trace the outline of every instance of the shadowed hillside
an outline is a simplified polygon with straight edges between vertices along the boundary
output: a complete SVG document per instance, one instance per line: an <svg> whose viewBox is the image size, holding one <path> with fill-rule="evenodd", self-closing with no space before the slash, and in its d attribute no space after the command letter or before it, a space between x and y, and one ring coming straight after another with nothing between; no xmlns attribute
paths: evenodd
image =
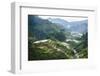
<svg viewBox="0 0 100 76"><path fill-rule="evenodd" d="M81 21L67 23L69 22L67 21L60 22L60 20L63 21L60 18L58 23L56 19L56 21L52 19L50 21L50 17L49 19L43 19L37 16L31 15L29 15L28 18L28 60L46 60L50 59L48 60L55 59L70 59L87 58L88 56L88 46L87 41L88 43L87 34L88 34L87 31L87 21ZM66 28L65 29L65 25L68 26L69 26L70 23L70 29ZM85 28L83 28L79 27L81 26ZM63 22L65 23L67 24L63 24Z"/></svg>

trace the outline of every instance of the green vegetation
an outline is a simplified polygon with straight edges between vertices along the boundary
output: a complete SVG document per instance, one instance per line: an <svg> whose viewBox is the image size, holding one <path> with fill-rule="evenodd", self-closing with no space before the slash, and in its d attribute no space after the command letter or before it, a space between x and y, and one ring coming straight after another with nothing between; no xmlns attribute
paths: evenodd
<svg viewBox="0 0 100 76"><path fill-rule="evenodd" d="M69 59L84 58L88 58L88 43L87 45L88 40L87 36L88 36L87 34L89 33L85 32L84 34L83 32L81 37L77 37L72 35L71 32L70 32L63 27L62 27L57 24L51 22L47 20L42 19L37 16L29 15L28 18L28 60L43 60L60 59Z"/></svg>
<svg viewBox="0 0 100 76"><path fill-rule="evenodd" d="M28 60L44 60L47 59L45 60L50 59L68 59L72 58L73 54L74 55L73 51L70 50L72 49L69 49L65 46L61 43L63 42L58 41L54 41L49 39L45 42L38 43L34 43L28 42L32 45L29 49L29 56L32 56L28 58L31 58Z"/></svg>

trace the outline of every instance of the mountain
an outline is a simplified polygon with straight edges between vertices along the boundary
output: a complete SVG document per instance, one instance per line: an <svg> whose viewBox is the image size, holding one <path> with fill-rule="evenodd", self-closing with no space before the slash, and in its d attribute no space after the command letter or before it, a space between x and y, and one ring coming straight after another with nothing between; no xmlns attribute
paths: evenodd
<svg viewBox="0 0 100 76"><path fill-rule="evenodd" d="M88 40L87 35L88 37L88 32L85 31L87 31L88 21L86 20L81 21L77 21L69 22L65 20L57 18L57 19L54 18L44 19L38 16L34 15L28 15L28 60L42 60L59 59L73 59L84 58L88 58L88 43L87 45Z"/></svg>
<svg viewBox="0 0 100 76"><path fill-rule="evenodd" d="M49 18L48 20L53 23L55 23L60 26L62 26L67 29L69 24L70 23L66 21L66 20L58 18Z"/></svg>
<svg viewBox="0 0 100 76"><path fill-rule="evenodd" d="M47 19L53 23L58 24L56 25L61 26L65 28L66 30L67 28L67 32L69 29L70 32L74 32L83 33L87 32L88 20L76 21L69 22L63 19L55 18L56 19L52 18Z"/></svg>
<svg viewBox="0 0 100 76"><path fill-rule="evenodd" d="M30 49L29 47L29 51L28 55L29 53L28 57L29 55L29 60L41 60L56 59L70 59L74 58L73 52L74 53L69 47L68 49L69 45L67 43L58 41L54 41L50 39L45 39L47 40L42 40L36 41L32 43Z"/></svg>
<svg viewBox="0 0 100 76"><path fill-rule="evenodd" d="M88 29L87 30L88 24L88 20L81 20L83 21L78 21L70 22L69 25L71 25L70 30L70 31L82 33L86 33Z"/></svg>
<svg viewBox="0 0 100 76"><path fill-rule="evenodd" d="M28 18L28 31L29 35L28 33L29 37L33 37L38 40L40 40L50 38L55 39L55 38L59 40L63 40L65 37L64 33L63 32L64 27L63 29L62 27L57 25L58 24L53 23L46 19L43 19L37 16L31 15L29 15Z"/></svg>

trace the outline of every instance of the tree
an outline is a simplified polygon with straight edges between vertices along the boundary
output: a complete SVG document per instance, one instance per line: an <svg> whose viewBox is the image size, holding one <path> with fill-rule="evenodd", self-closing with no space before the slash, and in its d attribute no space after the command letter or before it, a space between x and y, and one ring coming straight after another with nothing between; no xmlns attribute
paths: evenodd
<svg viewBox="0 0 100 76"><path fill-rule="evenodd" d="M60 31L61 32L57 32L55 36L56 39L60 41L65 41L66 39L66 37L64 33Z"/></svg>

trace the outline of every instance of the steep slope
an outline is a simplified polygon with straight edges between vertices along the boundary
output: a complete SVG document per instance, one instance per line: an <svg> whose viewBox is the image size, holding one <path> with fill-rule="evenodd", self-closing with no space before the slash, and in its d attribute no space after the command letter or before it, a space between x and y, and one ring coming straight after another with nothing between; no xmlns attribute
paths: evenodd
<svg viewBox="0 0 100 76"><path fill-rule="evenodd" d="M42 40L33 42L31 47L29 51L29 60L41 60L56 59L70 59L74 58L74 52L70 49L68 44L63 42L58 41L54 41L50 39L46 40Z"/></svg>
<svg viewBox="0 0 100 76"><path fill-rule="evenodd" d="M40 60L57 59L72 59L83 58L87 58L88 54L88 43L87 45L88 40L87 35L88 37L87 33L88 20L87 22L87 20L81 21L69 22L62 19L58 19L58 17L56 20L51 18L49 19L42 19L41 17L32 15L29 15L28 18L28 59L31 60Z"/></svg>
<svg viewBox="0 0 100 76"><path fill-rule="evenodd" d="M28 16L28 33L29 33L29 38L30 36L33 37L38 40L46 39L50 37L51 38L51 35L53 38L57 38L57 37L56 37L57 35L60 35L64 37L64 33L63 32L64 29L62 28L63 27L57 26L57 24L55 24L47 20L39 18L38 16L32 16L32 15L30 15ZM61 37L59 36L58 38ZM55 36L55 37L54 37Z"/></svg>

